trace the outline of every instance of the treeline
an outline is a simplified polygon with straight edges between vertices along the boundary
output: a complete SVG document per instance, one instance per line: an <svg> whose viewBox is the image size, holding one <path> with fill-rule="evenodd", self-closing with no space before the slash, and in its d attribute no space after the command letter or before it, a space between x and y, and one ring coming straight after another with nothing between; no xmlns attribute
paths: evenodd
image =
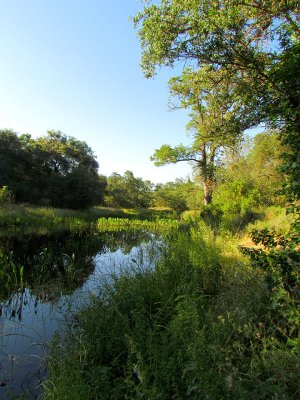
<svg viewBox="0 0 300 400"><path fill-rule="evenodd" d="M280 171L281 155L284 150L278 138L278 134L274 129L256 135L253 139L247 138L237 151L227 153L223 158L223 162L218 166L214 185L211 190L213 194L213 204L204 207L203 197L204 189L200 179L196 172L193 179L188 178L155 185L152 182L135 177L131 171L127 171L122 175L115 173L108 177L102 176L102 180L106 182L106 188L104 198L104 204L108 206L133 208L138 207L168 207L180 212L187 210L220 209L224 211L238 212L264 205L282 204L283 200L279 193L284 176Z"/></svg>
<svg viewBox="0 0 300 400"><path fill-rule="evenodd" d="M27 203L48 206L78 209L90 207L95 204L101 203L103 196L103 187L98 175L98 163L92 150L86 143L65 135L59 131L48 131L47 135L34 139L28 134L19 135L11 130L0 130L0 188L6 186L17 203Z"/></svg>
<svg viewBox="0 0 300 400"><path fill-rule="evenodd" d="M49 131L46 136L34 139L28 134L19 136L11 130L0 130L0 187L6 187L1 191L2 198L6 197L10 201L56 207L81 209L96 205L121 208L169 207L177 212L188 210L203 209L203 186L197 174L192 178L180 179L162 184L155 184L150 181L134 176L133 172L127 171L122 175L114 172L111 176L98 175L98 163L93 152L86 143L65 135L58 131ZM247 211L261 205L269 205L281 203L281 197L277 194L284 178L278 169L283 148L279 141L277 132L272 130L258 134L252 139L247 139L239 149L228 153L223 158L223 162L218 166L214 185L211 189L213 196L213 204L208 208L233 214Z"/></svg>

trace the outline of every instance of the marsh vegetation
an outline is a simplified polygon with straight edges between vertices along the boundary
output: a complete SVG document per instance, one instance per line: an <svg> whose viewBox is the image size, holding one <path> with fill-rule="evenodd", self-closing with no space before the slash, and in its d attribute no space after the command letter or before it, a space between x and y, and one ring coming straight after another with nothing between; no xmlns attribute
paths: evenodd
<svg viewBox="0 0 300 400"><path fill-rule="evenodd" d="M30 399L40 395L46 375L46 360L51 339L56 331L63 332L67 326L64 320L70 321L81 306L89 304L91 295L96 296L106 287L111 285L114 278L124 272L131 274L135 271L141 271L152 268L154 260L158 255L160 235L156 227L152 233L148 222L147 230L139 226L138 232L134 224L130 230L127 224L119 223L117 230L115 222L111 224L112 229L108 230L109 223L106 224L107 230L97 228L95 223L89 224L85 221L80 224L74 220L71 228L62 223L59 230L56 225L44 226L42 231L22 233L11 231L2 232L0 240L0 288L1 346L0 351L1 373L1 399L17 395Z"/></svg>
<svg viewBox="0 0 300 400"><path fill-rule="evenodd" d="M127 171L109 176L98 175L98 161L88 144L58 131L52 131L34 140L30 134L19 135L12 130L0 129L0 304L1 340L0 397L24 396L28 399L40 396L46 400L121 400L125 399L162 400L178 399L195 400L295 400L300 398L300 210L300 124L299 77L300 53L299 4L294 1L258 1L251 3L208 0L143 0L144 8L133 19L141 43L142 53L141 67L146 77L153 77L160 68L181 65L182 73L169 81L171 109L189 109L187 128L191 145L163 145L155 150L151 158L157 166L185 162L193 163L193 177L155 185ZM263 126L267 129L251 138L245 136L245 130Z"/></svg>

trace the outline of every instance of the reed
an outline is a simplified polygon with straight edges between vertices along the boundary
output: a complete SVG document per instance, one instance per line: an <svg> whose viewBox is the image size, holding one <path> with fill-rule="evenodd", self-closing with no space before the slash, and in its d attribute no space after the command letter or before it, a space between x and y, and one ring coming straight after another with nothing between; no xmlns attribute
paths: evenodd
<svg viewBox="0 0 300 400"><path fill-rule="evenodd" d="M49 360L50 376L45 385L44 397L48 400L95 399L203 399L296 399L299 394L300 362L299 351L295 348L289 352L289 345L276 336L276 329L273 325L270 300L262 272L251 268L247 259L236 250L237 238L224 233L218 235L201 222L194 224L188 233L171 232L155 269L137 269L134 274L125 272L120 276L112 278L112 283L79 312L76 318L76 327L70 331L64 343L57 337L53 344L52 354Z"/></svg>

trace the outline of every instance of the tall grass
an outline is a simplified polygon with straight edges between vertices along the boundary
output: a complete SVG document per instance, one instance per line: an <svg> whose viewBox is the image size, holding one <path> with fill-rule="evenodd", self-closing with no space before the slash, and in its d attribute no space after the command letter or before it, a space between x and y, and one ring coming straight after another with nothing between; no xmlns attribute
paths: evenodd
<svg viewBox="0 0 300 400"><path fill-rule="evenodd" d="M14 205L7 205L0 208L0 229L5 236L9 230L10 233L16 232L44 230L63 229L80 229L88 226L89 223L95 222L99 219L114 218L130 220L134 220L133 224L137 225L137 220L144 221L142 220L155 221L160 225L162 217L169 220L171 219L175 220L175 215L169 210L119 209L100 207L95 207L86 211L63 209L59 209L43 207Z"/></svg>
<svg viewBox="0 0 300 400"><path fill-rule="evenodd" d="M11 206L10 207L0 208L0 228L4 234L16 232L21 232L25 230L32 231L43 228L46 229L51 229L60 228L73 229L80 228L97 219L91 212L81 212L69 210L57 209L41 207Z"/></svg>
<svg viewBox="0 0 300 400"><path fill-rule="evenodd" d="M236 239L227 234L217 235L201 222L192 228L189 233L172 232L155 269L138 269L135 274L127 273L113 279L113 283L97 297L92 298L90 304L80 311L64 344L58 336L53 343L52 352L49 362L50 376L45 385L44 398L48 400L113 399L237 399L299 399L300 364L299 352L295 347L292 352L276 335L270 311L271 307L263 273L252 269L245 258L236 251Z"/></svg>
<svg viewBox="0 0 300 400"><path fill-rule="evenodd" d="M288 230L292 221L292 216L287 215L286 208L281 207L277 206L269 206L271 207L266 207L261 210L261 218L252 223L247 226L246 232L250 232L254 229L262 229L271 227L275 229L277 232L286 233Z"/></svg>
<svg viewBox="0 0 300 400"><path fill-rule="evenodd" d="M154 221L142 220L138 219L118 218L99 218L97 221L97 230L106 232L111 231L119 231L131 229L141 229L160 232L169 231L173 229L178 229L179 225L178 221L174 220L166 219L161 219Z"/></svg>

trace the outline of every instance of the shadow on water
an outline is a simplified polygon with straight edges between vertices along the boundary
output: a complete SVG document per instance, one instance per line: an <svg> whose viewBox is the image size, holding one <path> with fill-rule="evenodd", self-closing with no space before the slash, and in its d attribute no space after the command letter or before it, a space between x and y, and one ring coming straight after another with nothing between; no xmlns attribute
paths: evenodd
<svg viewBox="0 0 300 400"><path fill-rule="evenodd" d="M48 233L15 235L0 235L0 400L11 399L15 395L23 395L25 399L39 398L46 371L43 361L47 352L47 345L69 312L70 314L87 299L90 293L99 290L100 280L105 278L105 274L117 273L116 268L120 269L123 261L130 260L136 263L137 251L154 236L148 232L137 231L117 232L98 232L92 228L74 232L65 230Z"/></svg>

